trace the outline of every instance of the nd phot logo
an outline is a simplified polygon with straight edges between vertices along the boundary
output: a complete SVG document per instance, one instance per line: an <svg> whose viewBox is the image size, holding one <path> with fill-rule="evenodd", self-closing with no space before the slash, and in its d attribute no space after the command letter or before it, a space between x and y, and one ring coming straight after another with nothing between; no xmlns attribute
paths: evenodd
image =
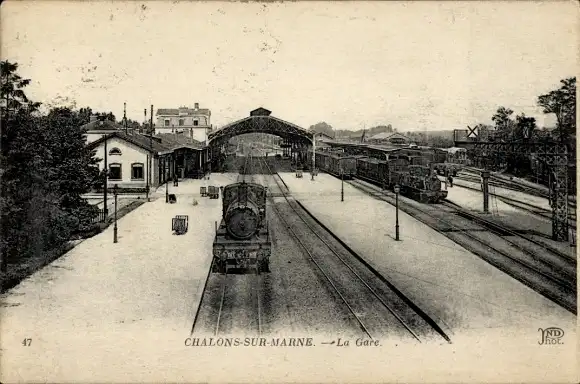
<svg viewBox="0 0 580 384"><path fill-rule="evenodd" d="M554 327L550 327L545 329L539 328L538 330L541 335L541 339L538 343L541 345L549 344L563 344L561 339L564 335L564 331L560 328Z"/></svg>

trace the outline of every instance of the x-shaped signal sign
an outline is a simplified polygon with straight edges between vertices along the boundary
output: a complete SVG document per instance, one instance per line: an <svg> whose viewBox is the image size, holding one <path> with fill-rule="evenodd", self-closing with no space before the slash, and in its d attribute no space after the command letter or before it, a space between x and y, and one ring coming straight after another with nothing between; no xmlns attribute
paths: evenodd
<svg viewBox="0 0 580 384"><path fill-rule="evenodd" d="M477 138L478 135L476 131L477 127L472 128L468 126L468 132L467 137L472 138Z"/></svg>

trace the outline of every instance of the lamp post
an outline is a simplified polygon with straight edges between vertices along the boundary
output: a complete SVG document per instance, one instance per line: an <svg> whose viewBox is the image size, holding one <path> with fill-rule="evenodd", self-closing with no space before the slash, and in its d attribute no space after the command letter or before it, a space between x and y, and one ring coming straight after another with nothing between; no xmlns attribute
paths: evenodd
<svg viewBox="0 0 580 384"><path fill-rule="evenodd" d="M485 170L481 172L482 181L483 197L483 207L484 213L489 213L489 190L488 186L490 174L490 172L486 170Z"/></svg>
<svg viewBox="0 0 580 384"><path fill-rule="evenodd" d="M344 174L342 168L341 170L341 202L345 201L344 200Z"/></svg>
<svg viewBox="0 0 580 384"><path fill-rule="evenodd" d="M383 190L386 190L386 181L384 177L383 176L382 182ZM388 170L388 154L385 154L385 162L386 160L385 166ZM378 169L380 169L380 165L381 164L377 165Z"/></svg>
<svg viewBox="0 0 580 384"><path fill-rule="evenodd" d="M114 243L117 243L118 241L118 237L117 218L117 202L118 186L116 183L114 186Z"/></svg>
<svg viewBox="0 0 580 384"><path fill-rule="evenodd" d="M105 222L108 215L107 200L108 177L108 164L107 157L108 153L107 144L107 136L105 136L104 145L104 185L103 196L104 200L103 215L103 222Z"/></svg>
<svg viewBox="0 0 580 384"><path fill-rule="evenodd" d="M313 132L312 145L312 164L311 181L314 181L314 174L316 167L315 160L316 142L315 134Z"/></svg>
<svg viewBox="0 0 580 384"><path fill-rule="evenodd" d="M165 178L166 180L166 203L170 202L169 201L168 195L169 197L168 190L168 186L169 180L167 176L167 171L165 174L166 174Z"/></svg>
<svg viewBox="0 0 580 384"><path fill-rule="evenodd" d="M399 235L399 229L398 210L398 196L400 191L400 187L398 184L394 186L394 191L396 195L396 227L395 225L396 233L396 240L398 241L400 240Z"/></svg>

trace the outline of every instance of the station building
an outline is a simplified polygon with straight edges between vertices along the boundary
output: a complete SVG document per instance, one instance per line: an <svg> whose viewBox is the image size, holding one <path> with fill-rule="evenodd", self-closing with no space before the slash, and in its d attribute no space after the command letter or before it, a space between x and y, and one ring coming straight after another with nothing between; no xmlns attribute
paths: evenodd
<svg viewBox="0 0 580 384"><path fill-rule="evenodd" d="M183 134L170 133L154 135L143 135L131 129L125 130L122 126L112 121L91 118L91 122L82 127L86 132L87 145L96 152L96 156L99 160L98 166L101 171L105 168L105 161L108 172L108 188L112 188L115 184L120 188L128 191L137 192L144 191L149 184L153 189L170 180L176 175L180 178L202 178L209 169L210 157L208 148L202 143Z"/></svg>

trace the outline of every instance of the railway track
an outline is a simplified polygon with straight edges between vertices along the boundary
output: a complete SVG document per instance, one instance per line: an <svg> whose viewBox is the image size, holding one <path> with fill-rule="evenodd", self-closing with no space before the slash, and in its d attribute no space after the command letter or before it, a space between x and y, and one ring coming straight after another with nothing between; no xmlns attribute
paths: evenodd
<svg viewBox="0 0 580 384"><path fill-rule="evenodd" d="M551 221L552 217L551 215L551 211L526 202L501 195L493 192L489 192L489 195L501 200L505 203L512 206L549 220ZM569 220L569 224L572 228L576 228L576 212L575 207L569 206L570 212L568 216ZM464 185L459 184L455 184L455 186L475 191L481 192L480 188Z"/></svg>
<svg viewBox="0 0 580 384"><path fill-rule="evenodd" d="M509 229L483 219L464 210L459 210L457 206L447 202L433 207L418 203L400 196L399 201L399 207L408 214L431 227L457 243L463 246L484 260L548 298L569 311L576 314L577 293L576 288L576 260L554 249L547 250L543 243L536 242ZM350 184L374 197L394 204L395 197L387 194L373 185L354 179Z"/></svg>
<svg viewBox="0 0 580 384"><path fill-rule="evenodd" d="M449 342L451 341L437 325L416 307L409 305L409 300L366 264L360 262L361 258L349 249L343 247L327 229L321 230L321 225L313 220L299 203L289 198L280 182L281 178L265 163L268 172L272 177L286 204L277 204L272 200L273 211L278 215L296 242L319 272L321 277L344 305L350 315L364 336L374 340L382 336L395 334L400 337L413 339L419 342L433 338L434 330Z"/></svg>
<svg viewBox="0 0 580 384"><path fill-rule="evenodd" d="M495 195L496 198L500 200L506 204L519 209L535 215L542 218L546 219L546 221L551 222L552 220L552 215L551 211L522 201L506 197L505 196ZM576 215L573 211L569 216L569 221L568 223L571 228L576 228Z"/></svg>
<svg viewBox="0 0 580 384"><path fill-rule="evenodd" d="M237 274L233 273L213 274L210 267L202 293L202 298L194 318L190 334L212 334L217 337L221 334L243 333L261 336L263 332L262 305L262 287L264 283L262 275L258 273L257 268L250 274ZM249 174L251 158L247 156L237 181L250 181L252 175Z"/></svg>
<svg viewBox="0 0 580 384"><path fill-rule="evenodd" d="M538 248L549 253L552 259L556 258L553 263L548 263L548 265L555 265L559 264L559 260L563 261L563 268L567 269L567 273L574 272L570 275L576 277L576 260L568 255L551 246L537 241L521 234L505 226L492 222L465 210L458 204L445 200L442 204L458 211L460 215L468 218L474 222L481 224L485 227L488 228L498 235L504 235L506 234L515 238L521 239L534 245L532 249L531 249L524 244L513 241L506 237L504 239L523 251L527 252L535 258L543 262L545 262L540 256L536 254Z"/></svg>
<svg viewBox="0 0 580 384"><path fill-rule="evenodd" d="M512 180L506 180L497 176L491 175L489 185L492 186L503 188L526 193L535 196L542 197L548 199L550 194L541 189L519 183ZM480 175L474 170L467 168L462 171L467 172L467 173L460 174L456 177L460 180L463 179L467 181L473 182L480 184L481 180ZM576 201L569 198L568 200L568 204L571 209L575 211L576 209Z"/></svg>

